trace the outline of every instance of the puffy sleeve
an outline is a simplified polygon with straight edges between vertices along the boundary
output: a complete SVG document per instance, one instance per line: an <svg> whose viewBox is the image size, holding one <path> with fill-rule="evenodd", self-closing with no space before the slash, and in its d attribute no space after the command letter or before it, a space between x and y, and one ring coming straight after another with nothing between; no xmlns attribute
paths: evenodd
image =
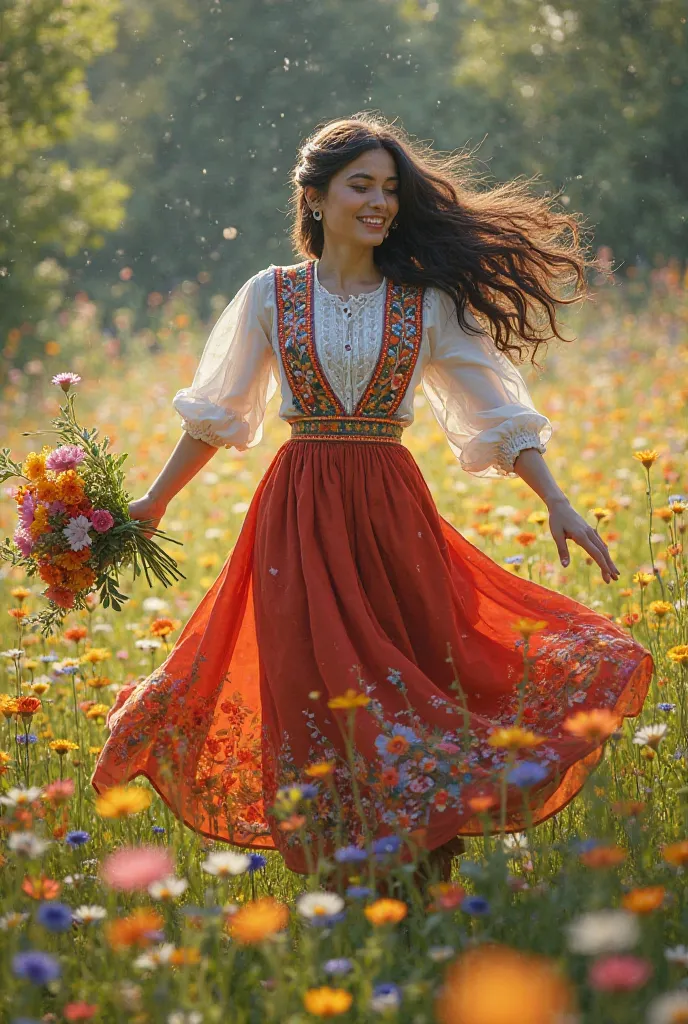
<svg viewBox="0 0 688 1024"><path fill-rule="evenodd" d="M480 477L519 476L513 470L514 460L524 448L534 447L544 454L553 429L549 419L535 409L526 384L519 371L506 355L498 350L489 334L471 335L461 329L452 297L441 289L431 287L427 320L430 355L422 376L422 388L454 454L465 471ZM481 327L474 315L466 308L465 316L471 326Z"/></svg>
<svg viewBox="0 0 688 1024"><path fill-rule="evenodd" d="M180 415L183 428L193 437L219 447L234 447L242 451L254 446L262 440L265 408L278 386L274 350L271 343L271 316L265 300L268 274L262 272L249 279L240 289L221 314L208 337L191 385L178 391L172 400L173 406Z"/></svg>

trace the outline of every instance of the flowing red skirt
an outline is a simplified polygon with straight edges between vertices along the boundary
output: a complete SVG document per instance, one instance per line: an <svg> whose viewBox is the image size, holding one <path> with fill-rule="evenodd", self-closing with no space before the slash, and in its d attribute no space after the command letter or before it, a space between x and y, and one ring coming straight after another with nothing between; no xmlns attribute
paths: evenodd
<svg viewBox="0 0 688 1024"><path fill-rule="evenodd" d="M420 827L430 850L459 835L483 834L476 797L492 794L506 754L487 742L494 729L517 722L545 740L519 759L537 758L548 774L528 791L528 812L520 788L508 786L506 825L510 832L554 815L575 796L602 755L603 741L573 736L561 726L575 712L605 707L621 720L640 713L654 670L651 654L612 621L570 598L501 568L440 516L414 457L403 444L362 441L290 439L279 449L256 490L234 549L163 663L150 677L120 692L108 719L110 731L91 780L98 793L143 774L179 818L200 834L254 849L279 848L292 870L305 871L303 844L292 820L281 825L270 812L277 788L288 782L315 783L326 819L325 797L337 811L330 824L341 845L351 841L357 825L340 763L352 739L355 775L359 775L358 810L377 811L376 835ZM328 701L350 689L368 692L372 704L351 711L329 708ZM529 679L524 683L524 643L514 625L524 617L544 624L529 642ZM311 764L338 765L333 775L318 779L302 773ZM331 793L341 777L342 796Z"/></svg>

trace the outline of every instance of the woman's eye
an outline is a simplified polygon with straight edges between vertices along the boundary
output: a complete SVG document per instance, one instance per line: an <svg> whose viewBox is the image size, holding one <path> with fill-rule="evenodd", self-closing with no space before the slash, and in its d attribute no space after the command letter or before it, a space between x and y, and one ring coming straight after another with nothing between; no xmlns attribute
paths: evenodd
<svg viewBox="0 0 688 1024"><path fill-rule="evenodd" d="M359 192L363 192L367 190L365 186L359 186L353 185L355 186L351 186L355 191ZM384 190L391 195L397 195L399 190L393 189Z"/></svg>

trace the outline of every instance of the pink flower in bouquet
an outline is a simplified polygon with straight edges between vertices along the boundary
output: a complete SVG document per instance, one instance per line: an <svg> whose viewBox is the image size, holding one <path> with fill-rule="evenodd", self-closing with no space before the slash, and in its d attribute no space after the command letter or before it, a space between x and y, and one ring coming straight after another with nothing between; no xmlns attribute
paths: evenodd
<svg viewBox="0 0 688 1024"><path fill-rule="evenodd" d="M33 540L27 530L20 526L15 531L13 537L14 542L24 557L28 557L33 549L34 544Z"/></svg>
<svg viewBox="0 0 688 1024"><path fill-rule="evenodd" d="M45 463L47 469L57 472L62 472L67 470L74 469L86 458L86 453L82 447L78 445L62 445L52 451L48 456Z"/></svg>
<svg viewBox="0 0 688 1024"><path fill-rule="evenodd" d="M54 515L64 513L67 507L65 503L58 499L48 503L48 511L49 515Z"/></svg>
<svg viewBox="0 0 688 1024"><path fill-rule="evenodd" d="M99 533L103 533L112 528L115 522L113 517L108 510L98 509L91 512L90 517L93 528Z"/></svg>
<svg viewBox="0 0 688 1024"><path fill-rule="evenodd" d="M152 883L173 875L175 871L175 862L167 849L155 846L141 846L139 847L124 847L109 855L101 864L101 876L107 885L114 889L125 891L145 890Z"/></svg>
<svg viewBox="0 0 688 1024"><path fill-rule="evenodd" d="M34 520L36 504L33 496L30 491L26 491L23 496L19 514L21 526L28 530Z"/></svg>
<svg viewBox="0 0 688 1024"><path fill-rule="evenodd" d="M61 608L68 609L74 606L75 597L74 593L65 587L55 586L50 586L43 592L43 596Z"/></svg>
<svg viewBox="0 0 688 1024"><path fill-rule="evenodd" d="M91 545L92 541L87 532L91 527L91 522L84 514L70 519L67 525L63 529L63 533L69 543L71 550L76 551L82 550L85 547Z"/></svg>
<svg viewBox="0 0 688 1024"><path fill-rule="evenodd" d="M63 372L53 376L51 383L60 387L66 394L72 385L75 385L81 381L80 375L72 372Z"/></svg>

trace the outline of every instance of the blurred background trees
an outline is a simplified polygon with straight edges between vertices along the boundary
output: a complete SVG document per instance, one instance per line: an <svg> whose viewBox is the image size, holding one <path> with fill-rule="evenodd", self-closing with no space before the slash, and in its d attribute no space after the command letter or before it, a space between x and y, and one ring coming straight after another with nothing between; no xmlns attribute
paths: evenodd
<svg viewBox="0 0 688 1024"><path fill-rule="evenodd" d="M91 297L108 325L122 306L146 315L149 294L164 295L184 282L192 282L206 314L213 294L229 294L260 267L294 259L288 239L289 174L299 143L320 121L368 108L398 119L413 134L443 149L470 149L484 184L520 175L538 175L537 189L562 193L560 203L584 215L594 232L593 244L610 248L619 271L687 259L688 186L682 163L688 147L688 56L685 0L582 0L561 8L531 0L306 0L31 0L3 0L0 39L0 192L2 211L0 246L0 346L6 359L31 348L31 337L41 335L41 317L76 293Z"/></svg>

